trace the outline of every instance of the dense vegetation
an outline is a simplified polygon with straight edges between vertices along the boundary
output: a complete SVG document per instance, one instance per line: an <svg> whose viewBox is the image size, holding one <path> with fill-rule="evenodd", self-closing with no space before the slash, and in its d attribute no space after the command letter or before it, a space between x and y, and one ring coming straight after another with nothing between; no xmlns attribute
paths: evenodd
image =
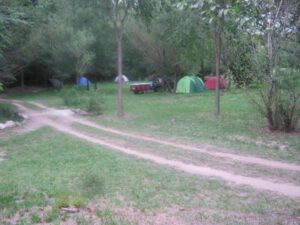
<svg viewBox="0 0 300 225"><path fill-rule="evenodd" d="M86 75L92 80L111 80L118 74L125 73L131 80L146 79L154 75L175 80L187 73L198 74L203 77L210 74L222 74L229 78L230 84L239 87L254 85L261 87L261 100L254 102L268 121L270 129L290 131L294 129L300 99L297 83L299 76L300 35L299 26L300 5L298 0L256 0L246 1L224 0L213 1L209 0L169 1L154 0L148 1L129 0L125 1L113 0L94 0L90 1L72 0L2 0L0 7L0 27L1 31L0 42L0 83L6 86L14 82L21 84L46 85L49 78L57 78L64 81L74 81L79 75ZM219 114L219 102L214 113Z"/></svg>

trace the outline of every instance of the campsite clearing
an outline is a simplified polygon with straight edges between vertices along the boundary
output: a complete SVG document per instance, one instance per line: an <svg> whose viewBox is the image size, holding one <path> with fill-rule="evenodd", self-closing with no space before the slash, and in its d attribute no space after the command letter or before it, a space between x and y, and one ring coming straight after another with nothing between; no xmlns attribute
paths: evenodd
<svg viewBox="0 0 300 225"><path fill-rule="evenodd" d="M127 100L126 104L127 114L124 121L116 120L111 114L114 110L113 103L105 101L104 115L87 119L73 116L68 109L58 110L28 100L39 99L30 95L21 97L28 102L19 102L30 115L29 122L38 122L30 130L47 125L55 129L44 128L5 140L0 146L7 153L6 158L0 165L1 182L0 189L0 199L6 207L1 215L2 221L25 220L36 214L41 221L61 221L63 215L69 223L80 220L95 224L100 221L110 221L119 224L140 224L142 220L147 224L165 224L172 221L176 224L216 224L224 222L232 223L253 224L296 223L299 219L298 197L289 196L289 193L297 193L299 185L299 163L297 157L297 144L291 145L297 138L296 134L288 136L284 140L278 139L274 144L269 138L263 141L271 145L252 142L257 136L252 137L243 142L244 150L233 142L231 149L225 145L227 137L248 137L249 130L225 130L226 126L220 124L223 133L215 144L198 135L190 136L190 132L205 130L211 135L207 121L196 123L188 129L177 130L193 118L203 118L201 114L209 116L206 106L214 96L209 92L199 94L179 96L162 93L139 95L132 95L129 91L124 90ZM264 191L264 187L255 187L250 184L238 186L236 182L211 174L205 174L203 169L211 169L219 174L226 172L231 176L251 180L254 185L263 180L269 186L271 191ZM58 107L62 106L58 92L48 92L47 96L41 93L40 102L44 103L48 101ZM59 213L58 209L61 204L72 207L74 203L79 202L79 212L73 215ZM115 86L106 84L100 85L106 98L113 101ZM233 107L232 98L245 96L239 92L223 93L223 99ZM187 110L191 113L181 119L170 120L176 113L180 114ZM234 121L236 116L233 112L232 118L219 118L224 122ZM247 102L240 100L242 108L248 109ZM158 120L144 119L152 113ZM277 187L282 187L288 195L276 191ZM144 104L143 108L130 108L137 104ZM92 187L96 186L102 188L82 188L87 183ZM245 122L254 115L245 114ZM282 145L289 145L288 149L278 149ZM155 131L158 121L160 132ZM11 169L17 165L18 172ZM245 112L240 108L237 114ZM264 134L264 137L271 137L271 134ZM170 118L164 117L167 111ZM15 201L14 196L22 201ZM239 126L244 123L236 121ZM262 125L256 123L257 128ZM226 106L225 110L232 109Z"/></svg>

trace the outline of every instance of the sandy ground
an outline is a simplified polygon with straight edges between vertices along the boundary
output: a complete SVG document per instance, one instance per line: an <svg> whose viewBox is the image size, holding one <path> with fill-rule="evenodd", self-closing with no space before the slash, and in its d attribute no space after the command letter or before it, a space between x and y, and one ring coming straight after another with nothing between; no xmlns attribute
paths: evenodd
<svg viewBox="0 0 300 225"><path fill-rule="evenodd" d="M300 165L291 164L249 156L244 156L209 150L204 148L199 148L190 145L171 142L166 140L162 140L154 137L150 137L143 134L137 134L118 130L102 126L89 121L81 117L76 116L71 110L59 110L47 107L38 103L32 102L28 102L41 110L33 110L26 107L19 101L12 102L25 114L29 117L24 126L24 131L31 131L45 125L50 126L59 131L86 141L92 143L142 159L147 160L160 165L170 167L190 174L216 178L226 181L230 184L237 185L246 185L256 189L270 191L294 198L300 198L300 187L294 184L277 181L275 182L270 180L266 177L253 177L243 176L226 171L200 165L183 163L182 161L166 158L150 153L146 153L139 151L138 147L134 148L123 147L120 143L115 143L113 139L109 140L101 140L83 133L71 127L71 124L75 122L106 132L145 141L177 148L187 151L194 151L200 154L206 154L215 157L220 160L227 159L241 163L253 164L253 169L255 169L255 165L259 165L284 170L300 171Z"/></svg>

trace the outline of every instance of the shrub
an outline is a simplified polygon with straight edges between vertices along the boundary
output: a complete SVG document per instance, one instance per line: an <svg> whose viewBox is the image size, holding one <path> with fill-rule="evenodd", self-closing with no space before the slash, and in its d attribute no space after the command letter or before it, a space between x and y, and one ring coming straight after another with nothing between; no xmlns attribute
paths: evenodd
<svg viewBox="0 0 300 225"><path fill-rule="evenodd" d="M95 96L91 96L88 101L87 111L91 112L98 115L102 114L103 109L102 105L103 105L102 101Z"/></svg>
<svg viewBox="0 0 300 225"><path fill-rule="evenodd" d="M277 77L277 79L272 81L265 89L261 91L261 96L262 102L263 103L259 104L261 114L267 119L269 126L269 130L278 130L286 132L290 132L296 130L297 122L299 117L300 105L300 99L299 84L298 84L300 77L300 73L295 73L288 69L288 75L285 71L281 71L281 75Z"/></svg>
<svg viewBox="0 0 300 225"><path fill-rule="evenodd" d="M87 90L83 88L77 87L73 87L75 88L67 89L63 90L61 95L63 99L66 106L74 108L79 108L95 114L98 115L102 113L103 109L103 102L101 98L101 93L97 90Z"/></svg>
<svg viewBox="0 0 300 225"><path fill-rule="evenodd" d="M71 88L73 89L63 90L62 93L62 97L66 106L71 107L76 107L80 106L82 97L81 96L79 92L76 88Z"/></svg>
<svg viewBox="0 0 300 225"><path fill-rule="evenodd" d="M0 122L3 122L7 120L20 121L22 120L21 116L18 114L17 110L13 105L7 104L0 104Z"/></svg>

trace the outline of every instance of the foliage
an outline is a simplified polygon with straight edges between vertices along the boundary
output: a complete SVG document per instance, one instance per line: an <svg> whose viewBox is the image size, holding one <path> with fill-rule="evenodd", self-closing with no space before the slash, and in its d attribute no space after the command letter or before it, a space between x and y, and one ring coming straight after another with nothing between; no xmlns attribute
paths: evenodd
<svg viewBox="0 0 300 225"><path fill-rule="evenodd" d="M72 88L64 88L61 93L61 95L63 99L66 106L74 108L79 108L87 111L97 115L101 114L103 111L103 104L102 97L101 99L102 93L98 90L87 90L83 87L74 87Z"/></svg>
<svg viewBox="0 0 300 225"><path fill-rule="evenodd" d="M300 72L288 69L279 69L277 76L276 74L277 79L275 82L275 89L274 94L270 95L268 88L261 90L261 97L262 101L261 104L258 104L260 111L264 117L268 120L270 130L279 130L287 132L295 131L300 115L300 87L299 83L300 79Z"/></svg>
<svg viewBox="0 0 300 225"><path fill-rule="evenodd" d="M3 122L9 120L17 121L21 121L22 119L20 115L18 113L15 107L9 104L3 103L1 103L0 106L0 122Z"/></svg>
<svg viewBox="0 0 300 225"><path fill-rule="evenodd" d="M263 116L267 119L270 130L279 130L287 132L295 130L299 116L297 112L299 105L300 92L296 80L299 79L299 65L295 61L300 52L298 45L297 35L299 28L295 22L299 16L298 14L295 21L294 13L300 9L300 3L294 0L286 1L269 2L263 5L254 5L256 10L261 13L256 19L257 27L249 32L256 33L257 35L252 34L252 43L253 55L256 60L252 69L259 75L259 79L262 83L261 98L261 103L257 103Z"/></svg>

